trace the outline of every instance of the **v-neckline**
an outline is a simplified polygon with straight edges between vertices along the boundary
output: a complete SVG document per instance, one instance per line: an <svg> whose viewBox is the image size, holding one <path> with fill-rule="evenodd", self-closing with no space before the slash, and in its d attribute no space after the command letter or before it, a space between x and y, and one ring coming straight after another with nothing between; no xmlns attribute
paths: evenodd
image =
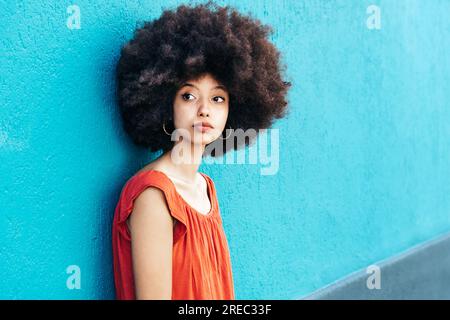
<svg viewBox="0 0 450 320"><path fill-rule="evenodd" d="M210 205L210 209L207 214L201 212L188 203L177 190L175 184L169 176L165 173L159 170L151 169L142 171L143 172L152 172L152 171L163 175L169 182L174 189L175 193L180 200L191 210L197 214L199 216L203 218L209 218L213 216L214 216L214 202L212 188L210 180L209 182L209 177L205 174L201 172L199 172L203 177L207 185L207 194L209 199Z"/></svg>

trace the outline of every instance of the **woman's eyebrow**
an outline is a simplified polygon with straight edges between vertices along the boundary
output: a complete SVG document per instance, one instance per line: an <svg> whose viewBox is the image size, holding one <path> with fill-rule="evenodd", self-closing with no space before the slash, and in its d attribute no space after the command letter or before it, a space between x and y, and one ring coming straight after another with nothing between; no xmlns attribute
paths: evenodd
<svg viewBox="0 0 450 320"><path fill-rule="evenodd" d="M195 88L199 90L199 88L193 84L189 83L185 83L180 87L182 88L186 86L194 87ZM221 89L225 91L226 91L226 90L225 86L221 85L219 85L213 88L212 89L212 90L217 89Z"/></svg>

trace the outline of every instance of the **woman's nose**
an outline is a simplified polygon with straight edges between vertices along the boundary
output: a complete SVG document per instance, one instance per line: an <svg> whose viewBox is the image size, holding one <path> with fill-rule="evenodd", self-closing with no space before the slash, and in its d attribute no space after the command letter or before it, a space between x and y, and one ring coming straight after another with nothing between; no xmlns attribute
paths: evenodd
<svg viewBox="0 0 450 320"><path fill-rule="evenodd" d="M209 107L208 100L205 98L201 99L200 100L200 104L198 110L198 114L202 116L209 116Z"/></svg>

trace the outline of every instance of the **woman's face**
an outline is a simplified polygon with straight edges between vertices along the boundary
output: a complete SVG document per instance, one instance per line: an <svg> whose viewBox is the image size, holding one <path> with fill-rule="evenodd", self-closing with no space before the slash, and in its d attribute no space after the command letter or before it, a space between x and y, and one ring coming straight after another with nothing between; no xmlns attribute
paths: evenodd
<svg viewBox="0 0 450 320"><path fill-rule="evenodd" d="M174 101L174 123L175 129L184 129L188 136L186 137L191 143L205 145L210 143L217 139L222 133L225 128L229 110L229 95L225 87L221 85L208 73L198 79L186 81L177 91ZM207 121L212 127L206 128L196 124ZM183 142L185 136L183 134Z"/></svg>

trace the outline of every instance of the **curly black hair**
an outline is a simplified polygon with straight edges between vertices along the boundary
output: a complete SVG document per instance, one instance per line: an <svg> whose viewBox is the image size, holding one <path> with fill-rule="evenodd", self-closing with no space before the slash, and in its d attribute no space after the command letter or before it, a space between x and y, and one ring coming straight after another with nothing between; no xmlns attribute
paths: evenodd
<svg viewBox="0 0 450 320"><path fill-rule="evenodd" d="M287 106L286 95L291 83L283 80L281 74L285 67L280 65L280 52L267 38L273 31L271 26L262 24L258 19L242 15L230 6L220 7L211 1L192 7L182 4L174 10L165 10L157 20L146 21L134 31L134 37L122 47L116 71L118 100L124 128L135 144L149 148L153 151L169 151L175 143L162 130L163 121L170 133L173 129L173 99L180 85L190 79L196 79L209 72L217 81L226 87L230 97L228 118L225 128L229 128L246 130L252 128L257 130L269 128L274 120L287 116ZM229 145L236 150L243 144L250 145L256 136ZM218 156L213 151L211 156ZM223 136L228 134L225 129Z"/></svg>

